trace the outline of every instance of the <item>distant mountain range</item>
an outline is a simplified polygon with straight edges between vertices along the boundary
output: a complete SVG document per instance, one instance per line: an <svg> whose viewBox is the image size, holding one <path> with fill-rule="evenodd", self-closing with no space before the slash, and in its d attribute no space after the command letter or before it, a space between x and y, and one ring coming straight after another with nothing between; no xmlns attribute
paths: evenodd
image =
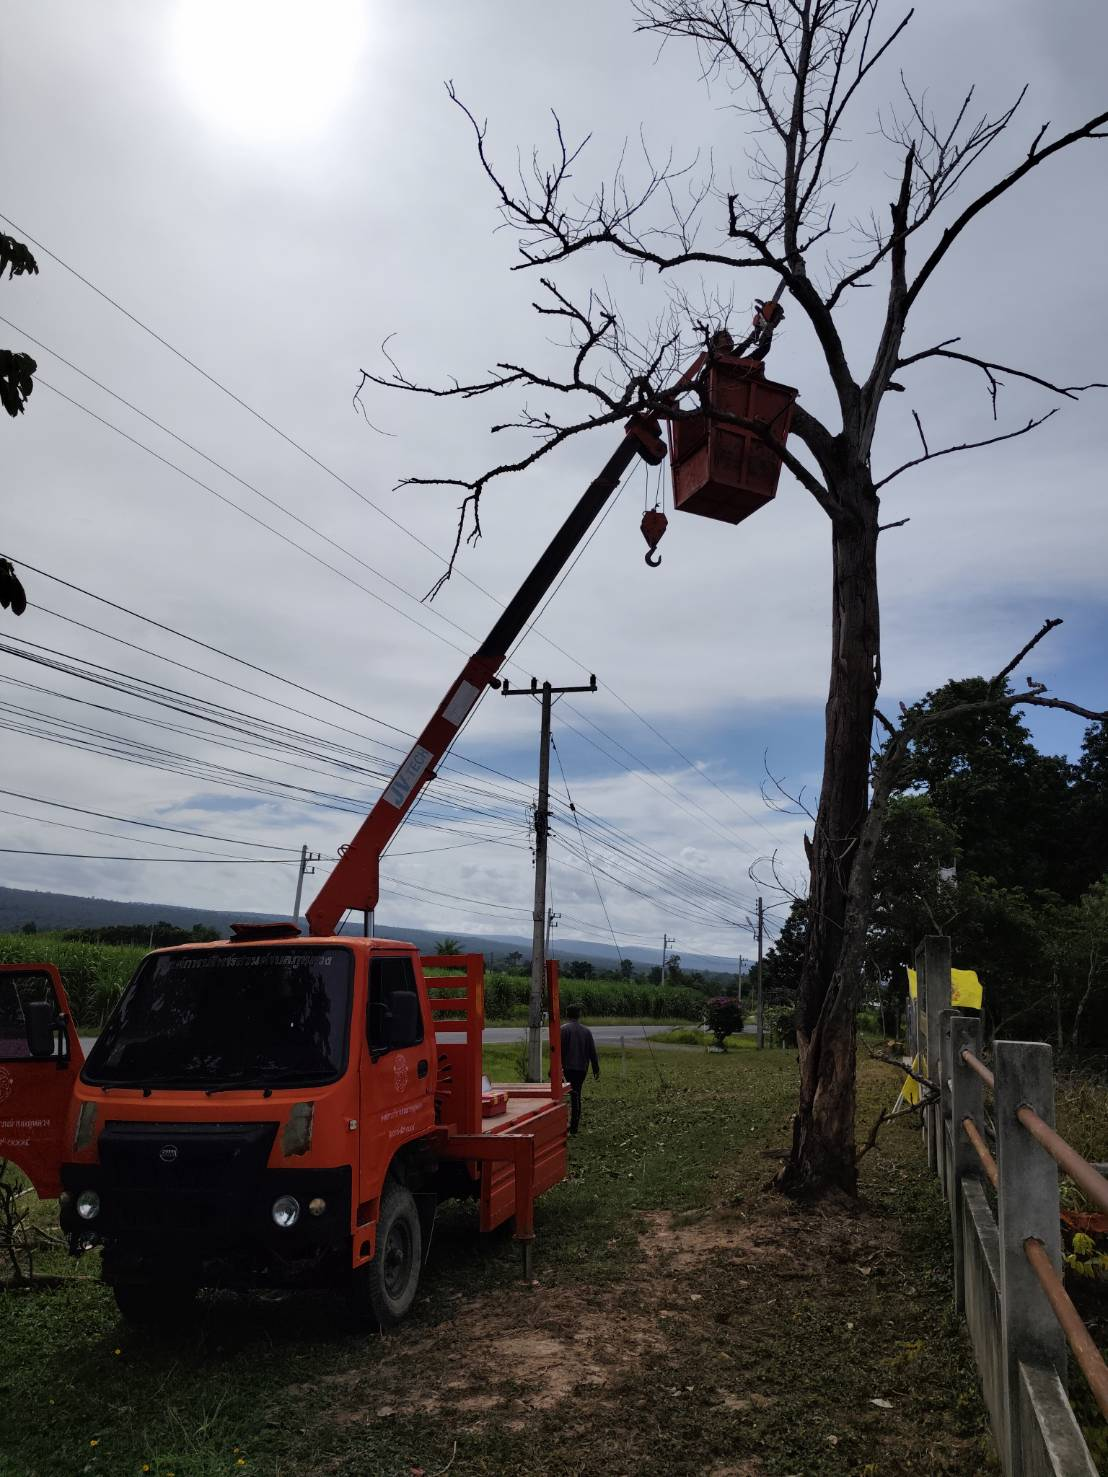
<svg viewBox="0 0 1108 1477"><path fill-rule="evenodd" d="M160 903L132 902L0 887L0 932L15 932L31 921L42 931L126 924L167 922L187 929L198 923L226 935L232 922L269 919L275 915L239 911L227 912ZM429 953L437 940L448 935L459 939L465 952L482 952L498 965L514 950L530 957L531 938L472 934L450 929L431 931L410 927L398 921L377 918L376 934L408 940ZM555 950L559 959L581 959L606 968L619 960L614 946L557 936ZM733 974L738 961L678 950L683 968ZM621 953L641 967L659 964L661 951L626 946Z"/></svg>

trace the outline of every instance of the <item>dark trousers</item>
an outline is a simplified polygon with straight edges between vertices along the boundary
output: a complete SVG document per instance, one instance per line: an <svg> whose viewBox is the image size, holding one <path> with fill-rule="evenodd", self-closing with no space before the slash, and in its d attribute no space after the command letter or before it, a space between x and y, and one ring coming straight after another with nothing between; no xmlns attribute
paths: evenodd
<svg viewBox="0 0 1108 1477"><path fill-rule="evenodd" d="M575 1134L578 1130L581 1115L582 1101L582 1087L587 1075L587 1069L576 1071L566 1070L564 1074L570 1085L571 1105L570 1132Z"/></svg>

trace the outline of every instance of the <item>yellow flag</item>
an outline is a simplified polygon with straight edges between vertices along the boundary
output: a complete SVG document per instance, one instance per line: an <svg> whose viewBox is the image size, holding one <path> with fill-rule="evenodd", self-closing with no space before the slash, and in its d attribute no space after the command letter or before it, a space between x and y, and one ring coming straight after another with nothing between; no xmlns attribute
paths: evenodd
<svg viewBox="0 0 1108 1477"><path fill-rule="evenodd" d="M964 1008L982 1009L983 987L975 970L951 968L951 1005ZM916 999L918 987L916 969L906 968L910 998Z"/></svg>
<svg viewBox="0 0 1108 1477"><path fill-rule="evenodd" d="M959 1006L965 1008L982 1009L983 988L975 970L964 969L951 969L951 1001L953 1006Z"/></svg>

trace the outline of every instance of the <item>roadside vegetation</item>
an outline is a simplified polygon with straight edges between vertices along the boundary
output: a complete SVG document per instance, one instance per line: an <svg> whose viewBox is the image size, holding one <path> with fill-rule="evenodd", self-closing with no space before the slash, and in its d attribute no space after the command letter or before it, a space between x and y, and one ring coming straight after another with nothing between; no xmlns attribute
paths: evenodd
<svg viewBox="0 0 1108 1477"><path fill-rule="evenodd" d="M804 1210L765 1188L786 1146L797 1080L794 1052L751 1049L738 1037L739 1050L721 1054L602 1050L602 1075L587 1085L583 1131L571 1144L571 1176L539 1203L535 1288L520 1285L518 1250L507 1234L478 1240L471 1205L444 1209L414 1316L387 1340L359 1335L343 1323L341 1300L323 1295L208 1296L199 1326L158 1337L124 1328L97 1277L96 1253L73 1265L50 1240L40 1240L37 1272L78 1279L0 1294L0 1472L9 1477L80 1473L198 1477L243 1473L402 1477L451 1469L452 1477L698 1471L724 1477L873 1477L894 1471L974 1477L996 1471L964 1331L951 1311L946 1214L912 1123L891 1124L862 1164L862 1202ZM895 1073L866 1061L860 1070L860 1133L897 1091ZM1108 1093L1071 1111L1063 1085L1060 1115L1066 1123L1105 1121ZM486 1049L486 1069L494 1079L512 1075L516 1051L511 1046ZM54 1208L31 1201L37 1236L54 1234Z"/></svg>
<svg viewBox="0 0 1108 1477"><path fill-rule="evenodd" d="M148 949L135 945L126 946L75 941L60 933L35 932L0 934L0 964L52 963L59 969L74 1018L81 1030L98 1030Z"/></svg>
<svg viewBox="0 0 1108 1477"><path fill-rule="evenodd" d="M98 1031L148 948L132 944L111 944L75 939L61 932L0 933L0 964L52 962L59 968L75 1020L83 1031ZM692 1021L699 1020L705 996L695 988L662 987L636 982L567 977L561 979L561 1005L577 1004L593 1023L621 1023L641 1020ZM528 977L496 970L486 975L485 996L486 1020L491 1024L525 1024L530 987ZM181 938L166 938L165 943L189 942L190 935L179 929Z"/></svg>

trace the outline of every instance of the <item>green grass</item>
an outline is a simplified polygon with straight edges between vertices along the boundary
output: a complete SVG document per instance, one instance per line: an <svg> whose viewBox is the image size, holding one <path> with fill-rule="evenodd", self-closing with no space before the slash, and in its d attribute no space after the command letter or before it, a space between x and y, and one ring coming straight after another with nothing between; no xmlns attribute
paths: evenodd
<svg viewBox="0 0 1108 1477"><path fill-rule="evenodd" d="M710 1033L686 1027L679 1028L651 1036L653 1042L664 1044L695 1046L707 1052L714 1043L714 1038ZM744 1034L730 1035L724 1038L724 1043L728 1051L735 1049L742 1050L757 1049L756 1036ZM767 1046L770 1038L767 1031L766 1036Z"/></svg>
<svg viewBox="0 0 1108 1477"><path fill-rule="evenodd" d="M962 1331L949 1313L945 1210L920 1159L919 1135L894 1124L865 1162L868 1208L855 1215L799 1210L765 1189L775 1164L765 1153L787 1143L796 1072L793 1052L627 1053L601 1048L602 1077L586 1084L583 1130L571 1144L571 1176L539 1204L536 1290L519 1286L517 1250L508 1236L477 1237L472 1206L444 1210L415 1314L397 1334L383 1340L350 1333L336 1300L319 1295L208 1298L201 1325L161 1340L120 1325L109 1294L92 1279L0 1297L0 1474L4 1477L141 1473L194 1477L241 1473L408 1477L413 1467L465 1477L526 1473L750 1471L768 1477L987 1472L981 1409ZM687 1266L662 1257L647 1269L644 1247L661 1224L672 1228L678 1246L721 1223L732 1243ZM891 1073L863 1066L863 1122L891 1097ZM514 1076L517 1049L488 1047L485 1068L498 1079ZM543 1399L584 1364L606 1382ZM476 1411L450 1388L477 1378ZM535 1336L541 1336L539 1373L520 1360ZM96 1277L95 1254L75 1266L83 1280ZM51 1252L42 1270L70 1271L63 1256ZM873 1396L891 1400L893 1414L871 1406ZM442 1409L425 1410L438 1391ZM620 1346L636 1339L633 1359Z"/></svg>

